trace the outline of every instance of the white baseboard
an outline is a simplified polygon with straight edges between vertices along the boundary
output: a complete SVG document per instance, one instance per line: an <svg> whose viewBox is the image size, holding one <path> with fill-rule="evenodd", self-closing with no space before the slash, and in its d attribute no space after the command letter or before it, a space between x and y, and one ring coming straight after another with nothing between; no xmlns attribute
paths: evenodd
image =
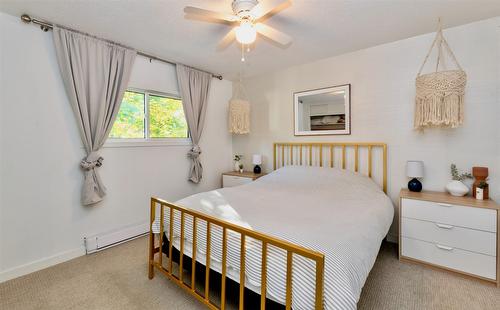
<svg viewBox="0 0 500 310"><path fill-rule="evenodd" d="M149 232L149 222L143 222L123 227L110 231L91 236L85 237L84 241L86 252L86 254L89 254L103 250L113 246L115 246L134 239L143 236Z"/></svg>
<svg viewBox="0 0 500 310"><path fill-rule="evenodd" d="M85 249L82 247L67 251L29 263L9 269L0 272L0 283L34 272L38 271L63 262L85 255Z"/></svg>

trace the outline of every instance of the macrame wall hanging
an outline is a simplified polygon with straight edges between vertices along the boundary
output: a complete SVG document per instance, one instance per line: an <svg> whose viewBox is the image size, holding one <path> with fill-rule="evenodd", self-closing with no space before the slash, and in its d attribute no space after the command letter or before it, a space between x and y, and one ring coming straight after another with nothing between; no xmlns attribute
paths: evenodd
<svg viewBox="0 0 500 310"><path fill-rule="evenodd" d="M229 132L235 134L248 134L250 131L250 104L248 100L246 100L246 94L244 88L240 79L235 90L235 93L231 99L229 103Z"/></svg>
<svg viewBox="0 0 500 310"><path fill-rule="evenodd" d="M439 20L438 30L435 38L416 78L416 89L414 127L417 129L422 129L428 127L448 127L455 128L459 126L463 123L464 115L464 100L466 81L467 79L466 74L461 67L443 35L441 21ZM434 72L426 74L421 74L424 67L435 46L437 49L437 60ZM444 50L459 69L454 70L447 70L444 57ZM438 71L441 64L442 70Z"/></svg>

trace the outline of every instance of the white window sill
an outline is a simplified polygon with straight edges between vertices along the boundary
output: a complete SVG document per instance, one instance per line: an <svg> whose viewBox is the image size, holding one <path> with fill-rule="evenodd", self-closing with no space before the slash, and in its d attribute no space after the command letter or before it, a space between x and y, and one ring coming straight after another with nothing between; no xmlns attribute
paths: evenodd
<svg viewBox="0 0 500 310"><path fill-rule="evenodd" d="M170 138L168 139L108 139L103 146L105 148L121 148L144 147L153 147L176 146L192 146L192 142L190 138Z"/></svg>

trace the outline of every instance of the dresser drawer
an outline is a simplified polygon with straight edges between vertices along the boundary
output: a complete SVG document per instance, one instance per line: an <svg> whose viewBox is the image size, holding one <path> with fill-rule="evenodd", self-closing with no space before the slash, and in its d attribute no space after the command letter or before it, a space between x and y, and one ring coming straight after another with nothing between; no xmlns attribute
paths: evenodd
<svg viewBox="0 0 500 310"><path fill-rule="evenodd" d="M252 182L252 178L243 177L227 175L223 175L223 187L231 187L246 184Z"/></svg>
<svg viewBox="0 0 500 310"><path fill-rule="evenodd" d="M425 221L407 218L402 218L402 222L401 233L403 237L411 238L440 244L469 251L476 252L492 256L496 256L496 233L471 229L445 224Z"/></svg>
<svg viewBox="0 0 500 310"><path fill-rule="evenodd" d="M494 280L496 279L496 257L472 252L450 247L436 243L432 243L413 239L405 237L401 238L402 244L401 253L403 256L440 266L480 276L486 278Z"/></svg>
<svg viewBox="0 0 500 310"><path fill-rule="evenodd" d="M475 229L493 232L497 232L497 211L492 209L478 208L461 206L449 204L403 198L401 201L401 216L404 217L429 221Z"/></svg>

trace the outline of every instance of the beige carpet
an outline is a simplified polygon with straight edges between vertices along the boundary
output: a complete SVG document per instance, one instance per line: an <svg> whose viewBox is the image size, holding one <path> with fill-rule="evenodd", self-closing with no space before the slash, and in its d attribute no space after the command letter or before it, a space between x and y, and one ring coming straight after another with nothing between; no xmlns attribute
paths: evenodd
<svg viewBox="0 0 500 310"><path fill-rule="evenodd" d="M0 309L142 309L205 309L203 306L178 287L159 274L152 280L147 279L147 238L141 238L99 253L79 258L23 277L0 284ZM419 266L398 262L395 244L384 244L375 265L365 285L359 304L360 309L500 309L500 289L492 286L446 273L429 269Z"/></svg>

